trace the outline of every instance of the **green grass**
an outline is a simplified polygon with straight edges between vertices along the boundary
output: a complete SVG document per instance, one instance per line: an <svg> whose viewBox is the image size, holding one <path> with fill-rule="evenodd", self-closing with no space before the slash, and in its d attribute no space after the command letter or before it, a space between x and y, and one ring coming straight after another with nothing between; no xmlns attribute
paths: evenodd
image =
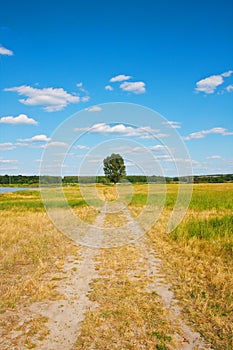
<svg viewBox="0 0 233 350"><path fill-rule="evenodd" d="M149 205L152 204L156 206L160 206L163 205L164 197L163 199L163 194L150 194L150 196L149 196L146 194L141 193L138 193L134 194L130 202L130 205L141 206ZM126 195L126 200L130 198L129 194L127 197Z"/></svg>
<svg viewBox="0 0 233 350"><path fill-rule="evenodd" d="M44 207L42 201L41 202L40 192L36 190L30 190L26 191L19 191L11 193L6 193L0 194L0 210L5 210L15 208L15 210L32 210L36 211L39 210L43 210Z"/></svg>
<svg viewBox="0 0 233 350"><path fill-rule="evenodd" d="M205 194L201 193L195 193L194 191L193 196L190 205L190 209L207 210L215 209L219 210L224 209L233 209L233 193L231 192L220 192L216 193L214 190L211 194L211 192L206 192Z"/></svg>
<svg viewBox="0 0 233 350"><path fill-rule="evenodd" d="M39 211L44 210L44 204L42 200L40 190L20 190L12 193L6 193L0 194L0 210L6 210L14 208L16 210L26 210ZM88 205L82 197L79 191L72 191L69 189L65 190L65 195L67 199L68 203L71 208L75 208ZM51 194L51 200L49 199L46 205L51 208L57 207L61 208L67 206L67 202L57 200L53 198L51 189L48 194ZM93 198L93 206L98 202Z"/></svg>
<svg viewBox="0 0 233 350"><path fill-rule="evenodd" d="M214 217L209 219L205 219L199 220L196 218L189 219L188 221L178 226L170 235L171 239L176 240L184 239L187 240L197 239L203 241L207 241L206 244L211 244L215 249L218 254L220 253L224 259L233 259L233 215L225 215L222 217Z"/></svg>
<svg viewBox="0 0 233 350"><path fill-rule="evenodd" d="M217 209L215 210L229 209L233 210L233 187L225 184L206 184L204 189L202 185L194 185L193 190L191 201L189 207L190 209L199 210L199 211ZM147 189L147 185L140 185L140 191L133 194L130 204L137 206L146 206L148 198ZM164 204L165 208L172 209L176 203L178 186L175 184L167 185L165 205ZM158 187L158 192L150 194L150 196L148 204L158 205L162 205L163 201L163 194ZM156 184L153 191L156 192ZM129 194L126 199L130 199Z"/></svg>
<svg viewBox="0 0 233 350"><path fill-rule="evenodd" d="M194 185L194 188L189 208L200 211L215 209L219 211L223 209L228 210L233 210L233 187L228 184L207 184L203 185ZM43 210L43 204L39 190L32 190L22 191L18 191L13 193L6 193L0 194L0 210L8 209L13 207L21 209ZM144 185L134 185L134 192L130 204L136 206L144 206L147 204L152 204L156 206L160 206L163 205L163 188L159 185L155 185L152 188L153 193L151 193L148 202L148 187L145 183ZM74 208L87 205L87 204L78 187L72 187L63 188L65 196L71 208ZM167 185L166 192L165 208L171 209L176 203L178 186L175 184ZM100 207L102 203L98 197L95 198L88 198L89 204L95 207ZM49 190L52 197L50 203L52 207L57 205L53 197L53 190ZM126 201L130 200L130 195L126 193ZM58 207L64 207L64 203L60 203ZM91 194L93 196L92 191Z"/></svg>
<svg viewBox="0 0 233 350"><path fill-rule="evenodd" d="M208 240L224 238L233 238L233 215L226 215L221 218L217 217L207 220L200 220L198 221L194 219L187 222L187 224L182 228L178 228L176 231L180 232L180 230L187 239L191 238L196 237L200 239L204 239Z"/></svg>

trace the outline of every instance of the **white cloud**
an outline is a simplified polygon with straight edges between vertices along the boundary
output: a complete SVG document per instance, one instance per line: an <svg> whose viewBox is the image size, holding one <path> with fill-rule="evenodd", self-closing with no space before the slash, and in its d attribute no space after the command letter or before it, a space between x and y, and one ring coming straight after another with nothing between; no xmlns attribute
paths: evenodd
<svg viewBox="0 0 233 350"><path fill-rule="evenodd" d="M160 151L169 151L169 148L167 146L163 145L153 145L155 146L151 146L147 147L151 150Z"/></svg>
<svg viewBox="0 0 233 350"><path fill-rule="evenodd" d="M223 77L229 77L233 74L233 70L230 70L221 74Z"/></svg>
<svg viewBox="0 0 233 350"><path fill-rule="evenodd" d="M223 84L224 80L223 78L230 77L233 73L232 69L228 71L218 75L213 75L203 79L197 82L196 85L195 91L199 92L203 92L207 94L211 94L215 92L215 91L218 86Z"/></svg>
<svg viewBox="0 0 233 350"><path fill-rule="evenodd" d="M79 83L76 84L76 85L79 89L80 91L85 93L88 94L88 91L83 87L83 83L81 82Z"/></svg>
<svg viewBox="0 0 233 350"><path fill-rule="evenodd" d="M28 143L24 142L16 142L15 145L17 147L27 147L30 145Z"/></svg>
<svg viewBox="0 0 233 350"><path fill-rule="evenodd" d="M25 114L21 114L16 117L10 116L8 116L0 118L0 123L15 125L24 124L33 125L37 125L38 123L37 121L32 118L27 117Z"/></svg>
<svg viewBox="0 0 233 350"><path fill-rule="evenodd" d="M146 92L145 85L145 83L143 82L125 82L121 84L120 83L120 88L124 91L133 92L131 93L138 94L142 94Z"/></svg>
<svg viewBox="0 0 233 350"><path fill-rule="evenodd" d="M46 136L47 135L41 134L40 135L36 135L30 138L23 139L19 139L18 141L25 142L49 142L51 139Z"/></svg>
<svg viewBox="0 0 233 350"><path fill-rule="evenodd" d="M10 50L2 46L0 46L0 55L5 55L12 56L13 55L13 51Z"/></svg>
<svg viewBox="0 0 233 350"><path fill-rule="evenodd" d="M185 140L196 139L200 139L205 137L206 135L211 134L219 134L223 136L232 135L233 135L233 132L228 131L226 128L218 127L210 129L206 130L202 130L197 132L192 133L185 137L182 138Z"/></svg>
<svg viewBox="0 0 233 350"><path fill-rule="evenodd" d="M85 92L85 89L83 87L83 83L81 82L76 84L78 88L82 91L84 90Z"/></svg>
<svg viewBox="0 0 233 350"><path fill-rule="evenodd" d="M84 102L88 102L90 100L90 96L83 96L82 98L81 96L81 101Z"/></svg>
<svg viewBox="0 0 233 350"><path fill-rule="evenodd" d="M220 75L214 75L207 78L201 80L196 83L196 88L195 90L199 92L203 92L207 94L209 94L214 93L214 92L217 87L218 86L222 84L224 80L223 81L223 77Z"/></svg>
<svg viewBox="0 0 233 350"><path fill-rule="evenodd" d="M222 159L222 157L218 155L213 155L211 156L205 158L207 159Z"/></svg>
<svg viewBox="0 0 233 350"><path fill-rule="evenodd" d="M189 158L180 158L166 157L168 158L163 161L167 162L182 163L188 163L192 162L194 164L200 163L194 160L190 160Z"/></svg>
<svg viewBox="0 0 233 350"><path fill-rule="evenodd" d="M110 85L106 85L105 88L105 90L112 91L113 91L113 87Z"/></svg>
<svg viewBox="0 0 233 350"><path fill-rule="evenodd" d="M229 92L233 91L233 84L229 85L226 87L227 92Z"/></svg>
<svg viewBox="0 0 233 350"><path fill-rule="evenodd" d="M132 77L127 75L121 74L116 76L115 76L110 79L110 82L119 82L131 79Z"/></svg>
<svg viewBox="0 0 233 350"><path fill-rule="evenodd" d="M7 164L18 163L18 161L16 160L12 160L0 159L0 163Z"/></svg>
<svg viewBox="0 0 233 350"><path fill-rule="evenodd" d="M86 149L87 150L91 148L88 147L83 145L78 145L73 148L77 149L81 149L79 150Z"/></svg>
<svg viewBox="0 0 233 350"><path fill-rule="evenodd" d="M9 166L11 167L7 166L9 167L1 167L1 171L3 172L3 171L9 174L9 172L13 172L13 170L15 174L16 170L19 174L19 170L20 170L18 166Z"/></svg>
<svg viewBox="0 0 233 350"><path fill-rule="evenodd" d="M167 155L157 155L153 157L156 159L166 159L164 160L168 159L171 159L171 156Z"/></svg>
<svg viewBox="0 0 233 350"><path fill-rule="evenodd" d="M58 141L54 141L50 142L44 146L42 147L65 147L69 146L67 143Z"/></svg>
<svg viewBox="0 0 233 350"><path fill-rule="evenodd" d="M181 128L181 124L180 126L181 122L172 121L168 121L163 123L164 124L166 124L174 128Z"/></svg>
<svg viewBox="0 0 233 350"><path fill-rule="evenodd" d="M102 107L98 106L94 106L86 109L88 110L86 111L91 112L97 112L102 110Z"/></svg>
<svg viewBox="0 0 233 350"><path fill-rule="evenodd" d="M9 143L0 143L0 150L4 151L8 150L12 150L15 149L15 145L13 143L7 142Z"/></svg>
<svg viewBox="0 0 233 350"><path fill-rule="evenodd" d="M79 99L83 102L88 102L90 99L89 92L83 87L83 83L81 82L79 83L76 84L76 85L78 88L80 92L85 94L85 96L83 96Z"/></svg>
<svg viewBox="0 0 233 350"><path fill-rule="evenodd" d="M150 126L138 127L127 126L123 124L119 124L111 125L104 123L97 123L99 124L94 124L90 129L84 128L77 128L74 130L79 131L88 131L89 133L110 134L119 134L123 136L132 137L149 138L158 137L158 138L167 136L167 135L159 133L160 129L152 129Z"/></svg>
<svg viewBox="0 0 233 350"><path fill-rule="evenodd" d="M61 110L69 104L74 103L80 102L80 97L76 95L69 93L62 88L44 88L40 89L31 87L29 86L23 85L21 86L9 88L5 88L4 91L14 91L21 95L27 96L25 97L27 98L19 100L22 104L32 106L40 105L48 112L58 111Z"/></svg>

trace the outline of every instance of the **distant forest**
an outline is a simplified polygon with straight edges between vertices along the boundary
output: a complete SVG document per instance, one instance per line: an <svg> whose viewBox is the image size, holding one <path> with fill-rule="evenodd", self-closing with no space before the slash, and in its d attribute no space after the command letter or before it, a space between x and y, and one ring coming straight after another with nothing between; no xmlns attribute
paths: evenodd
<svg viewBox="0 0 233 350"><path fill-rule="evenodd" d="M51 176L44 176L40 177L36 175L32 176L16 175L0 175L0 185L21 185L38 186L40 183L45 185L49 185L61 183L65 185L81 183L83 184L94 183L98 183L107 184L108 182L105 176L96 176L98 177L90 176L67 176L63 177ZM125 179L132 183L172 183L183 182L187 183L192 181L192 177L186 177L182 178L174 177L163 177L157 176L129 175ZM218 183L233 182L233 174L218 174L214 175L207 175L193 176L193 183Z"/></svg>

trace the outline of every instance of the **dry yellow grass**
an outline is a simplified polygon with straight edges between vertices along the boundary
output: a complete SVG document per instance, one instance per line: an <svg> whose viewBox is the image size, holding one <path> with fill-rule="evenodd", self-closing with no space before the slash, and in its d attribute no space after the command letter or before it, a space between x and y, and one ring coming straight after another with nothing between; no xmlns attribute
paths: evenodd
<svg viewBox="0 0 233 350"><path fill-rule="evenodd" d="M194 186L193 197L186 215L178 230L169 235L165 233L166 225L171 214L170 200L174 201L177 190L177 185L167 185L168 202L159 220L147 235L150 241L147 241L148 247L153 247L163 262L162 268L168 279L174 286L176 296L183 308L187 319L197 330L201 332L208 341L213 344L214 349L233 349L233 267L233 223L232 219L233 199L233 184L199 184ZM142 208L139 204L135 205L131 204L129 208L133 217L139 215ZM137 190L137 193L144 193L141 185ZM199 228L203 232L198 232Z"/></svg>
<svg viewBox="0 0 233 350"><path fill-rule="evenodd" d="M123 214L122 216L122 212L118 213L109 213L105 215L104 224L105 227L109 227L113 229L121 227L125 225L127 221L127 219Z"/></svg>
<svg viewBox="0 0 233 350"><path fill-rule="evenodd" d="M0 256L1 282L0 286L1 292L1 301L0 308L2 313L8 308L14 308L17 303L27 302L40 299L53 297L57 294L54 289L55 285L53 281L49 280L46 276L48 272L52 273L58 271L62 266L63 259L68 255L72 254L77 254L77 249L68 238L58 231L49 220L45 212L41 211L36 212L32 211L3 210L1 214L0 221Z"/></svg>
<svg viewBox="0 0 233 350"><path fill-rule="evenodd" d="M74 208L72 209L76 216L77 216L83 221L88 224L92 224L95 220L99 213L99 210L93 207L84 206L79 208Z"/></svg>
<svg viewBox="0 0 233 350"><path fill-rule="evenodd" d="M201 332L208 341L212 343L215 349L224 349L229 350L233 348L233 312L233 263L230 255L227 260L218 242L198 238L186 239L181 237L174 239L165 233L165 222L171 213L166 211L163 218L157 223L156 227L152 228L148 234L150 241L149 245L154 247L163 261L163 269L175 290L175 295L184 309L188 321L194 324L195 328ZM216 216L216 211L201 212L199 216L191 211L187 216L185 220L193 216L198 220Z"/></svg>
<svg viewBox="0 0 233 350"><path fill-rule="evenodd" d="M29 209L18 207L14 207L11 209L5 209L1 211L0 222L0 271L1 275L0 284L0 292L1 296L0 305L0 323L3 337L7 340L8 334L14 334L14 339L10 335L9 347L16 346L21 346L26 349L30 349L35 347L34 342L30 340L36 334L38 339L43 339L46 335L48 331L45 325L46 319L43 317L38 317L22 323L21 314L23 307L35 301L62 298L56 288L58 282L56 279L56 274L62 271L63 263L67 256L72 254L78 257L78 247L73 244L70 240L55 228L49 219L45 211L41 210L36 210L33 206ZM17 198L19 201L19 196L4 196L3 201L7 198ZM24 202L27 195L20 195Z"/></svg>
<svg viewBox="0 0 233 350"><path fill-rule="evenodd" d="M146 292L146 288L149 281L142 258L142 253L140 247L128 245L123 247L105 250L101 250L97 257L97 267L100 278L93 281L91 294L89 295L90 299L98 302L98 308L87 313L82 325L81 333L73 349L78 350L83 350L92 348L99 349L146 349L150 350L159 349L163 350L168 349L167 344L172 347L171 328L166 313L156 293L152 293Z"/></svg>
<svg viewBox="0 0 233 350"><path fill-rule="evenodd" d="M168 279L173 284L176 296L184 310L187 320L212 344L214 349L233 349L232 335L233 331L233 294L233 263L232 255L233 239L230 226L227 234L214 235L218 229L213 221L210 236L199 236L197 224L204 222L203 227L216 218L216 225L231 224L233 201L233 184L194 185L194 196L185 218L177 231L169 235L165 234L165 229L177 191L177 185L167 185L168 200L162 215L147 235L148 248L154 248L163 262L162 268ZM173 331L161 302L156 294L145 292L145 287L149 281L142 258L142 253L139 247L129 245L119 248L101 250L97 258L97 267L100 277L93 282L90 298L100 304L96 310L87 313L82 325L81 334L73 349L160 349L172 348ZM40 200L31 193L3 196L0 223L0 238L1 280L0 284L1 300L0 309L3 317L5 310L13 309L36 300L60 298L55 288L60 279L58 272L62 270L63 263L67 256L78 254L78 248L65 236L54 227L41 207ZM87 223L93 223L98 213L98 209L78 205L80 194L76 187L75 192L71 189L67 189L67 195L73 205L72 210ZM140 201L146 193L146 185L135 185L136 203L131 202L128 208L134 217L140 214L143 207ZM102 197L110 202L117 197L112 186L96 186ZM32 333L37 332L42 338L47 334L43 324L44 320L39 319L28 326ZM121 223L118 215L108 214L105 224L117 227ZM26 349L32 347L30 332L23 345ZM2 325L7 331L10 326L9 320L4 320ZM192 225L196 227L192 236L189 231ZM19 320L14 314L14 328Z"/></svg>
<svg viewBox="0 0 233 350"><path fill-rule="evenodd" d="M32 338L36 339L40 341L44 339L48 335L48 330L45 324L48 318L44 317L30 318L26 321L22 322L21 316L16 313L14 314L12 313L9 317L4 317L1 322L1 326L3 330L2 338L8 338L9 343L8 350L13 348L18 349L32 349L36 348L36 345L32 339ZM8 337L8 333L12 330L14 330L14 337Z"/></svg>
<svg viewBox="0 0 233 350"><path fill-rule="evenodd" d="M96 190L98 195L100 199L104 201L108 201L110 202L118 199L118 195L116 186L114 185L108 186L104 186L100 184L99 184L97 185L96 186Z"/></svg>

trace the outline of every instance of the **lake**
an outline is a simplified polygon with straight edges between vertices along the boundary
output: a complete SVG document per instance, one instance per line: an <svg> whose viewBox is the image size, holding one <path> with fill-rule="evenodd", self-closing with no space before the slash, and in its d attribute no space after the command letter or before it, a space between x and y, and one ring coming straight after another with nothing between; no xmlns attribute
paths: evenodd
<svg viewBox="0 0 233 350"><path fill-rule="evenodd" d="M0 194L3 193L14 192L24 190L34 190L38 189L38 187L36 188L25 187L27 188L23 187L0 187Z"/></svg>

